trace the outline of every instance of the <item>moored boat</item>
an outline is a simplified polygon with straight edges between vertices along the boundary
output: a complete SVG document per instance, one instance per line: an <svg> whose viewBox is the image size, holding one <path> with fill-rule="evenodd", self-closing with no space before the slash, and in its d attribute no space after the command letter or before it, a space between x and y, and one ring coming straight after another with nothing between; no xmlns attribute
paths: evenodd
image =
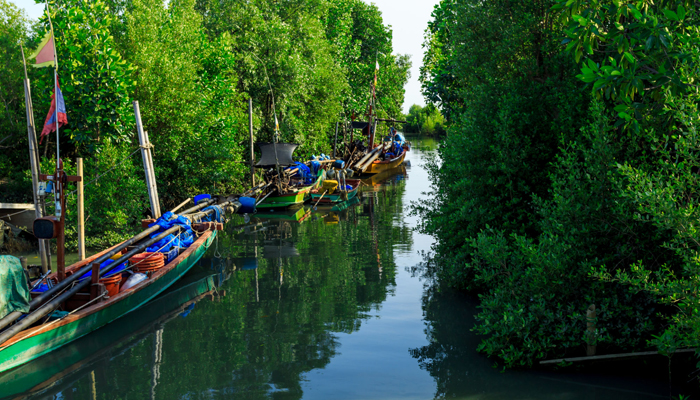
<svg viewBox="0 0 700 400"><path fill-rule="evenodd" d="M8 398L23 399L28 397L47 398L57 395L65 388L66 384L74 382L92 371L96 363L101 359L117 357L125 350L140 342L169 321L190 311L193 305L208 295L215 296L216 290L228 277L231 271L223 264L218 272L196 268L170 288L136 312L131 313L113 324L107 329L101 329L38 359L8 371L0 375L0 399Z"/></svg>
<svg viewBox="0 0 700 400"><path fill-rule="evenodd" d="M339 188L330 193L328 193L322 189L315 189L310 192L311 200L314 204L327 204L338 203L352 199L356 196L362 181L358 179L346 179L345 183L347 187L344 189Z"/></svg>
<svg viewBox="0 0 700 400"><path fill-rule="evenodd" d="M89 293L77 293L72 301L84 304L71 311L67 315L49 319L46 323L23 330L0 345L0 372L6 371L37 358L63 346L137 309L169 287L186 273L202 256L213 242L216 235L216 230L204 232L181 254L161 268L153 272L149 278L102 301L95 301ZM92 262L109 250L105 251L66 268L66 273L75 272ZM56 278L49 274L49 279Z"/></svg>
<svg viewBox="0 0 700 400"><path fill-rule="evenodd" d="M316 180L311 184L293 183L287 190L280 193L278 189L269 189L273 192L265 196L263 193L263 200L258 203L256 207L261 209L272 208L284 208L304 203L309 199L311 191L319 187L323 179L324 174L322 169L317 172Z"/></svg>

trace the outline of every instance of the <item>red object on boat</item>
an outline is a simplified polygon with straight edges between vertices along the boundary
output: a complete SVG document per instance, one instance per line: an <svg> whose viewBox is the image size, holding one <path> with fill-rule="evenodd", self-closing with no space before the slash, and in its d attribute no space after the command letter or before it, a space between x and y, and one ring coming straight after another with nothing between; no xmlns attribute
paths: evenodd
<svg viewBox="0 0 700 400"><path fill-rule="evenodd" d="M116 274L105 278L101 278L98 283L104 284L109 296L114 296L118 294L120 289L120 285L122 278L121 272Z"/></svg>
<svg viewBox="0 0 700 400"><path fill-rule="evenodd" d="M130 262L135 272L142 272L147 273L156 271L161 268L165 265L164 254L159 252L147 252L138 254L130 258Z"/></svg>

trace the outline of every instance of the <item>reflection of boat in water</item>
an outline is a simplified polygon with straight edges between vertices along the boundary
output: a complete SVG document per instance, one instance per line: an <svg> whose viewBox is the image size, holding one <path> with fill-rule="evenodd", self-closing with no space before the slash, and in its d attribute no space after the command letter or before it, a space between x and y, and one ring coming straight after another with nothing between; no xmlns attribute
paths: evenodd
<svg viewBox="0 0 700 400"><path fill-rule="evenodd" d="M258 212L255 214L255 218L265 221L266 220L282 220L296 222L301 224L306 220L311 213L311 210L307 208L303 206L299 208L291 208L283 210L276 212Z"/></svg>
<svg viewBox="0 0 700 400"><path fill-rule="evenodd" d="M333 204L320 204L316 207L317 211L334 212L338 212L346 210L360 203L359 198L355 196L349 200Z"/></svg>
<svg viewBox="0 0 700 400"><path fill-rule="evenodd" d="M363 179L362 178L362 182L367 186L363 188L363 191L376 191L376 187L381 186L385 182L390 180L396 178L406 179L407 175L407 170L405 166L399 165L398 167L388 170L382 172Z"/></svg>
<svg viewBox="0 0 700 400"><path fill-rule="evenodd" d="M218 271L197 267L160 296L139 309L138 313L131 313L110 325L109 329L98 330L74 342L33 361L6 372L0 375L0 398L30 398L36 396L52 398L61 392L73 386L75 382L91 372L94 365L101 360L118 357L154 333L162 335L163 325L180 315L185 316L191 312L196 302L209 295L214 296L215 289L231 276L231 269L221 265Z"/></svg>

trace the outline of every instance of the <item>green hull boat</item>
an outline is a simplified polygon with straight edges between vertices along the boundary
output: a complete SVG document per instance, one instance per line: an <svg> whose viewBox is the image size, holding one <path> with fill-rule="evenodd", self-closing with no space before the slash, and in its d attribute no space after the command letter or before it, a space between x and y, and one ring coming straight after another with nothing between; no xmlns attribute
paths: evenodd
<svg viewBox="0 0 700 400"><path fill-rule="evenodd" d="M188 275L160 296L141 308L136 312L122 318L107 329L101 329L45 356L0 375L0 398L54 397L64 389L67 383L71 383L90 373L95 363L102 359L114 357L147 337L170 320L177 317L188 307L210 294L226 279L226 274L213 274L208 270Z"/></svg>
<svg viewBox="0 0 700 400"><path fill-rule="evenodd" d="M38 358L106 325L115 320L137 309L168 288L185 274L203 255L216 237L216 231L209 231L204 233L186 250L176 258L160 269L149 278L129 289L107 299L89 306L59 320L27 329L19 333L0 346L0 372L7 371ZM85 264L98 255L79 264Z"/></svg>
<svg viewBox="0 0 700 400"><path fill-rule="evenodd" d="M290 192L275 196L270 196L264 199L261 203L256 205L256 208L262 209L269 208L284 208L298 204L303 204L309 197L309 193L320 185L323 179L324 174L324 170L319 170L317 180L311 185L299 187Z"/></svg>

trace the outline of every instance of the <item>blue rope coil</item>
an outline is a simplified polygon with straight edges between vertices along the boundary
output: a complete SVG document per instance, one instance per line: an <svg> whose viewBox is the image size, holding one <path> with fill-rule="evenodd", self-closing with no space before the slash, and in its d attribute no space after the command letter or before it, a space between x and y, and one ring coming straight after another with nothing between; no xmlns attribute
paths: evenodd
<svg viewBox="0 0 700 400"><path fill-rule="evenodd" d="M223 222L224 211L222 207L217 205L213 205L207 207L202 210L202 212L205 212L210 210L214 210L213 218L212 219L212 215L206 215L202 220L202 221L209 222Z"/></svg>

